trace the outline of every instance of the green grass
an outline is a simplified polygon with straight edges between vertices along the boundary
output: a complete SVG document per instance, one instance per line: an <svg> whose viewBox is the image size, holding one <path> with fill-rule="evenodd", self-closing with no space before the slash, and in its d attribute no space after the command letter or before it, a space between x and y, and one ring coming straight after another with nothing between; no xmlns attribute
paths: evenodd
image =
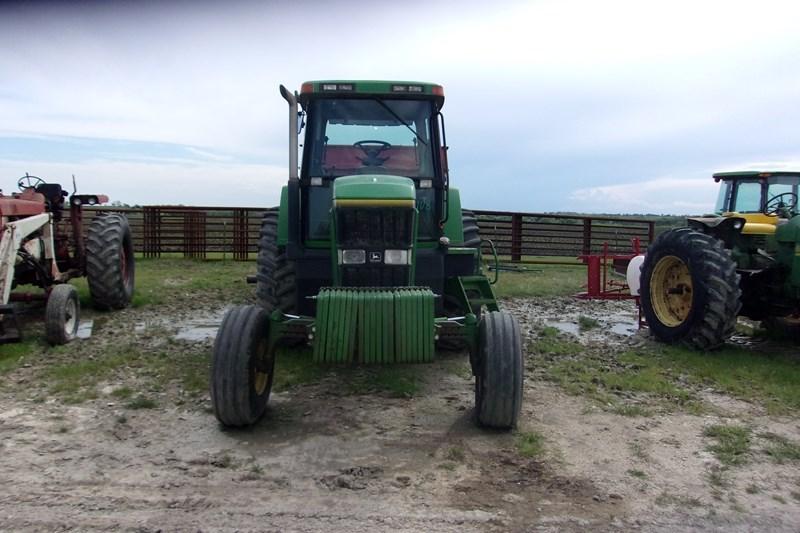
<svg viewBox="0 0 800 533"><path fill-rule="evenodd" d="M445 455L445 459L456 462L464 462L466 457L464 449L459 447L453 446L448 449Z"/></svg>
<svg viewBox="0 0 800 533"><path fill-rule="evenodd" d="M521 456L532 458L539 457L544 452L544 440L543 436L535 432L530 431L528 432L521 432L516 435L515 440L515 445L518 452Z"/></svg>
<svg viewBox="0 0 800 533"><path fill-rule="evenodd" d="M111 393L111 396L121 399L127 399L132 396L134 391L129 387L125 386L113 390Z"/></svg>
<svg viewBox="0 0 800 533"><path fill-rule="evenodd" d="M636 469L630 469L626 472L631 476L640 479L645 479L648 477L646 473L644 471Z"/></svg>
<svg viewBox="0 0 800 533"><path fill-rule="evenodd" d="M671 374L642 356L632 352L624 352L620 354L596 353L593 349L559 337L555 337L546 327L540 336L530 347L533 351L552 355L542 361L545 377L557 383L570 394L588 396L604 408L623 416L651 416L654 405L666 408L680 408L694 411L699 410L690 392L676 385ZM648 402L631 402L623 398L631 392Z"/></svg>
<svg viewBox="0 0 800 533"><path fill-rule="evenodd" d="M24 359L40 350L44 347L39 339L35 338L29 338L18 343L0 344L0 374L16 369L21 364Z"/></svg>
<svg viewBox="0 0 800 533"><path fill-rule="evenodd" d="M157 407L157 402L154 400L145 396L139 395L128 402L125 406L126 408L135 410L142 409L152 409Z"/></svg>
<svg viewBox="0 0 800 533"><path fill-rule="evenodd" d="M582 315L581 314L578 318L579 331L583 332L588 331L596 328L600 325L599 321L593 318Z"/></svg>
<svg viewBox="0 0 800 533"><path fill-rule="evenodd" d="M312 359L313 354L310 348L296 350L284 349L279 350L276 356L274 372L273 391L280 392L296 386L315 382L325 375L326 371L325 367L315 364Z"/></svg>
<svg viewBox="0 0 800 533"><path fill-rule="evenodd" d="M772 433L763 433L758 436L768 441L764 449L764 453L775 463L782 464L789 462L795 462L800 461L800 444L785 437Z"/></svg>
<svg viewBox="0 0 800 533"><path fill-rule="evenodd" d="M714 454L720 463L724 466L732 466L744 464L748 462L751 443L751 429L742 426L724 425L719 424L704 428L703 436L716 440L716 443L709 445L706 449Z"/></svg>
<svg viewBox="0 0 800 533"><path fill-rule="evenodd" d="M246 301L252 293L254 286L246 284L246 276L255 272L256 267L254 262L203 260L193 260L177 258L145 259L137 256L135 277L136 287L132 303L132 307L157 306L172 302L182 298L188 293L218 295L225 295L229 302ZM92 306L87 283L84 277L72 281L78 290L81 306Z"/></svg>
<svg viewBox="0 0 800 533"><path fill-rule="evenodd" d="M40 382L46 384L48 393L60 397L68 403L81 403L98 397L98 384L119 377L137 376L137 386L122 386L112 391L110 396L124 400L134 397L134 393L162 392L172 383L177 384L189 397L196 397L207 392L210 354L204 346L187 344L169 339L155 351L140 345L141 340L133 338L124 343L110 346L102 357L84 359L78 343L51 349L51 353L38 356L43 358L53 355L58 362L48 363L37 369Z"/></svg>
<svg viewBox="0 0 800 533"><path fill-rule="evenodd" d="M771 352L767 353L733 347L727 347L721 350L712 352L699 352L675 346L658 345L648 354L643 354L639 359L656 365L664 371L676 376L682 376L691 383L701 386L712 386L740 398L758 401L764 404L769 414L784 414L793 412L800 408L800 362L790 355Z"/></svg>
<svg viewBox="0 0 800 533"><path fill-rule="evenodd" d="M562 335L558 329L549 326L544 328L539 332L538 336L528 347L530 351L546 354L561 355L576 355L583 351L584 347L570 336Z"/></svg>
<svg viewBox="0 0 800 533"><path fill-rule="evenodd" d="M539 296L548 297L568 295L581 292L583 286L586 282L586 270L584 266L578 265L574 266L566 265L545 265L535 264L528 267L542 272L500 272L498 283L493 287L498 298L507 297L524 297ZM490 278L494 273L489 273Z"/></svg>

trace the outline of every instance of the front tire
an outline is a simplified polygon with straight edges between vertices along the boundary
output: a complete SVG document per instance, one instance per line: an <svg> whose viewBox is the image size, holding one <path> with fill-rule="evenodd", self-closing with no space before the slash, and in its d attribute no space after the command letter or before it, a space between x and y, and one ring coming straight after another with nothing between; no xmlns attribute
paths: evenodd
<svg viewBox="0 0 800 533"><path fill-rule="evenodd" d="M62 345L68 343L76 338L80 320L80 308L77 291L74 286L67 284L53 286L47 300L45 312L45 322L46 340L52 345Z"/></svg>
<svg viewBox="0 0 800 533"><path fill-rule="evenodd" d="M214 344L210 384L210 392L214 414L223 426L238 427L254 424L262 416L266 408L273 382L274 354L270 352L268 345L269 318L266 312L259 307L251 305L235 306L225 314Z"/></svg>
<svg viewBox="0 0 800 533"><path fill-rule="evenodd" d="M123 215L114 213L96 217L89 227L86 246L86 274L94 307L99 310L121 309L127 307L131 302L134 290L135 272L135 261L131 233L127 218Z"/></svg>
<svg viewBox="0 0 800 533"><path fill-rule="evenodd" d="M479 341L476 374L475 393L476 413L478 423L483 426L498 429L508 430L516 427L521 409L523 393L524 369L519 326L514 316L504 311L493 311L484 314L479 325Z"/></svg>
<svg viewBox="0 0 800 533"><path fill-rule="evenodd" d="M724 247L721 241L709 235L687 228L681 228L662 233L648 249L642 268L640 293L642 310L652 333L660 341L670 343L680 343L699 350L709 350L719 347L733 334L739 309L741 293L736 265L729 250Z"/></svg>

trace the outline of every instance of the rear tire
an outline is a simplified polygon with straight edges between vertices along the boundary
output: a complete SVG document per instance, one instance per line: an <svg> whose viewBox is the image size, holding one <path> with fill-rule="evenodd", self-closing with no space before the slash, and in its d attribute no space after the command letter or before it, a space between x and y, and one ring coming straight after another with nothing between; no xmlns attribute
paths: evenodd
<svg viewBox="0 0 800 533"><path fill-rule="evenodd" d="M294 263L288 260L285 250L277 245L278 211L267 211L262 220L259 244L259 250L257 258L256 293L258 304L269 313L277 309L284 313L291 314L296 313L297 307Z"/></svg>
<svg viewBox="0 0 800 533"><path fill-rule="evenodd" d="M733 334L739 310L741 293L736 265L730 253L718 239L687 227L663 232L648 249L642 268L640 293L642 310L653 335L662 342L680 343L699 350L709 350L719 347Z"/></svg>
<svg viewBox="0 0 800 533"><path fill-rule="evenodd" d="M248 305L235 307L228 311L224 317L214 344L210 383L211 400L215 416L224 426L237 427L250 425L258 421L265 411L273 382L274 354L268 352L268 338L269 318L266 312L257 306Z"/></svg>
<svg viewBox="0 0 800 533"><path fill-rule="evenodd" d="M80 308L77 291L74 286L67 284L53 286L47 300L45 314L45 322L46 340L52 345L62 345L76 339L80 318Z"/></svg>
<svg viewBox="0 0 800 533"><path fill-rule="evenodd" d="M477 421L480 425L491 428L509 430L517 425L522 403L524 376L524 369L519 326L514 316L504 311L493 311L484 314L479 326L479 342L476 373L475 396Z"/></svg>
<svg viewBox="0 0 800 533"><path fill-rule="evenodd" d="M481 243L479 232L479 228L476 217L472 211L466 210L462 210L462 223L464 239L463 247L479 248Z"/></svg>
<svg viewBox="0 0 800 533"><path fill-rule="evenodd" d="M115 213L96 217L89 227L86 246L86 274L94 307L99 310L122 309L130 304L134 292L135 272L135 261L131 233L127 218L123 215Z"/></svg>

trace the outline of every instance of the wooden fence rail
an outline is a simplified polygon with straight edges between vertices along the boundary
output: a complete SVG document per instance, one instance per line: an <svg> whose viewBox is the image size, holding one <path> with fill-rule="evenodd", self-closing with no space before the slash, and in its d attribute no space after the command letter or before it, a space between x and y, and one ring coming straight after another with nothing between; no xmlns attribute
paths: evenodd
<svg viewBox="0 0 800 533"><path fill-rule="evenodd" d="M206 258L209 254L227 256L237 260L247 260L257 254L260 225L263 215L270 208L169 206L146 206L141 208L92 207L84 210L84 230L97 214L105 211L120 212L127 216L132 230L135 250L147 257L160 257L164 254L182 254L186 257ZM507 212L478 210L474 212L477 218L481 236L494 242L500 255L515 261L524 261L543 256L570 257L601 252L605 243L611 253L625 253L631 249L631 239L638 238L644 248L654 239L654 222L643 219Z"/></svg>

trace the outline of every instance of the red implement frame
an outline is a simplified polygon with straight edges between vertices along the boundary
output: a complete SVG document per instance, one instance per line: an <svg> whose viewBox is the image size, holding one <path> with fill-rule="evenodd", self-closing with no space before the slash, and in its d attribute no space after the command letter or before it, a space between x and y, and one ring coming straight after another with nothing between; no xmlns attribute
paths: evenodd
<svg viewBox="0 0 800 533"><path fill-rule="evenodd" d="M574 295L578 298L585 299L608 299L612 300L631 299L638 299L630 293L627 282L614 279L609 276L609 266L624 275L628 262L634 257L641 254L641 246L638 238L631 238L631 253L623 254L613 254L609 253L607 242L603 243L603 250L601 254L585 254L577 257L587 266L587 291Z"/></svg>

